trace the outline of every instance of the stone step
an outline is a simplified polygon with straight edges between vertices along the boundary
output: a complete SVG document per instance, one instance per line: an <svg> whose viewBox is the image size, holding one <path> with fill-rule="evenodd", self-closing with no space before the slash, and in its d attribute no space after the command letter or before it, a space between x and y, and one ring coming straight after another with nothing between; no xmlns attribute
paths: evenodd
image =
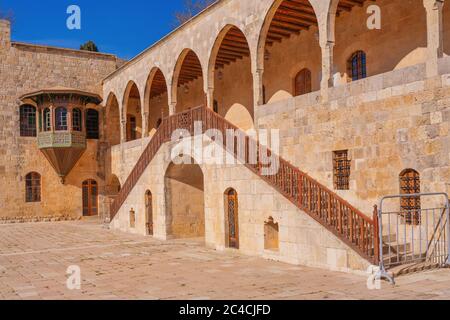
<svg viewBox="0 0 450 320"><path fill-rule="evenodd" d="M393 277L398 277L404 275L435 269L440 268L440 264L431 262L421 262L417 263L403 264L390 269L389 272Z"/></svg>

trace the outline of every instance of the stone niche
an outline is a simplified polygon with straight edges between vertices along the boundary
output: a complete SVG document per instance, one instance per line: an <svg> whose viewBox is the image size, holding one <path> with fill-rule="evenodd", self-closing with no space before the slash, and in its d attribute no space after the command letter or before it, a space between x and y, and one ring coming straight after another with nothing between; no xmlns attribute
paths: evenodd
<svg viewBox="0 0 450 320"><path fill-rule="evenodd" d="M268 221L265 222L264 229L264 240L265 250L278 251L279 249L279 224L275 222L273 217L269 217Z"/></svg>

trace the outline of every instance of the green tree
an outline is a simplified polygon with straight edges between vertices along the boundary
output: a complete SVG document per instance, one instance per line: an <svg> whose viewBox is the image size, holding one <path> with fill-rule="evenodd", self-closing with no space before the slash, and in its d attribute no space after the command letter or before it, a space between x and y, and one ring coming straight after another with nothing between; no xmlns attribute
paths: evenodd
<svg viewBox="0 0 450 320"><path fill-rule="evenodd" d="M192 18L206 8L215 2L217 1L215 0L184 0L183 10L175 12L174 17L175 15L175 21L177 26L184 24L186 22Z"/></svg>
<svg viewBox="0 0 450 320"><path fill-rule="evenodd" d="M94 52L99 52L98 48L94 42L93 41L89 41L84 44L80 46L80 50L82 50Z"/></svg>

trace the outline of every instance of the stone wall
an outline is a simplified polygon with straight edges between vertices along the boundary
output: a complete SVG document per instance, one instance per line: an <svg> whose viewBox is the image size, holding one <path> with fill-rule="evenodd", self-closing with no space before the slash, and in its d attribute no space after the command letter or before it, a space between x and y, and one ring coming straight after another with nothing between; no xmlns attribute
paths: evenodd
<svg viewBox="0 0 450 320"><path fill-rule="evenodd" d="M242 254L260 256L289 263L342 271L359 270L365 271L369 263L360 257L326 229L304 213L299 210L265 182L245 167L241 165L200 165L204 178L205 230L205 239L206 245L221 251L230 249L226 248L225 198L224 193L231 188L235 189L238 194L238 199L240 246L239 250ZM164 174L171 163L170 159L171 149L175 145L165 144L159 151L142 176L111 224L113 229L142 235L146 235L145 194L148 189L152 192L153 198L155 238L165 239L169 237L168 226L171 220L167 218L166 193ZM265 222L272 216L279 225L279 250L265 250ZM131 229L129 212L132 208L136 213L136 227ZM204 138L204 144L210 143L209 138ZM134 160L130 158L130 164L135 164ZM131 165L123 163L128 167Z"/></svg>
<svg viewBox="0 0 450 320"><path fill-rule="evenodd" d="M10 42L10 34L9 23L0 20L0 81L1 85L0 100L0 181L2 188L0 195L0 216L5 217L30 216L52 216L63 215L80 216L82 203L81 194L81 186L83 181L87 179L96 179L102 189L104 185L102 170L99 165L99 153L101 141L89 141L86 151L66 180L66 184L62 185L56 173L37 147L37 138L20 138L19 113L20 103L18 99L21 95L44 88L59 86L76 88L96 93L102 94L101 79L116 69L118 61L115 56L63 49ZM25 175L32 171L40 174L42 178L41 195L42 201L38 203L25 203ZM101 112L101 107L95 107Z"/></svg>
<svg viewBox="0 0 450 320"><path fill-rule="evenodd" d="M333 151L349 150L352 171L349 191L336 191L344 198L370 216L374 206L382 196L400 194L399 175L404 169L413 168L421 174L421 192L448 192L450 179L450 84L448 75L424 81L425 65L415 66L376 76L331 89L330 102L321 103L318 92L258 107L257 113L257 128L280 129L281 143L281 155L295 165L333 190ZM441 61L441 66L444 70L449 61Z"/></svg>

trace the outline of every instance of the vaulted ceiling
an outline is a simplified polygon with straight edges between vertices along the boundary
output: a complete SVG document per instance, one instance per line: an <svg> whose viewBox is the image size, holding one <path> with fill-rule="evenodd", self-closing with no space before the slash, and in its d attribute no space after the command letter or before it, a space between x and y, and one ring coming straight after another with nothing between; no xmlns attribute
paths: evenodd
<svg viewBox="0 0 450 320"><path fill-rule="evenodd" d="M284 38L288 38L292 35L298 35L301 31L308 30L313 26L317 26L318 22L313 8L308 0L284 0L277 10L271 23L267 37L266 45L271 46L276 42L281 42ZM339 3L337 13L339 15L343 12L347 12L351 11L353 7L357 6L362 7L366 0L341 0Z"/></svg>
<svg viewBox="0 0 450 320"><path fill-rule="evenodd" d="M227 33L221 43L217 56L215 66L216 69L223 68L224 66L243 58L250 56L250 50L245 36L238 28L232 27Z"/></svg>
<svg viewBox="0 0 450 320"><path fill-rule="evenodd" d="M165 78L161 70L159 69L158 69L153 77L151 85L150 98L153 98L161 95L167 92L167 87Z"/></svg>
<svg viewBox="0 0 450 320"><path fill-rule="evenodd" d="M189 51L185 57L181 68L178 80L178 86L182 86L203 76L201 64L197 56L193 51Z"/></svg>

